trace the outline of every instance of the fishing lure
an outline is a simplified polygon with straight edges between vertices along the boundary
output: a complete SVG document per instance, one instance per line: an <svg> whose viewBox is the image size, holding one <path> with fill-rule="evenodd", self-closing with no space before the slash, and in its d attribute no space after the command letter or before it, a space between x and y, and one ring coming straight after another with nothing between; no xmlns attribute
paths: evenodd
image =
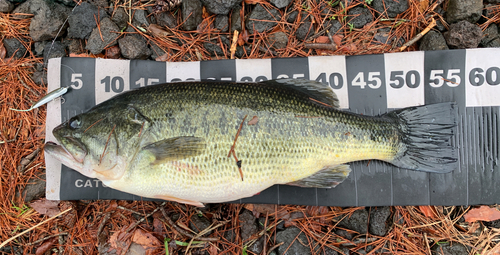
<svg viewBox="0 0 500 255"><path fill-rule="evenodd" d="M32 106L28 109L24 110L20 109L16 109L10 108L10 110L23 112L30 111L43 105L63 95L68 92L69 88L69 86L64 86L66 87L62 87L53 91L52 91L43 97Z"/></svg>

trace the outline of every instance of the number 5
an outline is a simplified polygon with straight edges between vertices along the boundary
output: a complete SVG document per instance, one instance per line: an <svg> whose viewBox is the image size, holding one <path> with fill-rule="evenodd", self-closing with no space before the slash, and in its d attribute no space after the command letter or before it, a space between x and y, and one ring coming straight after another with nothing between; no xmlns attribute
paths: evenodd
<svg viewBox="0 0 500 255"><path fill-rule="evenodd" d="M382 83L381 79L378 77L375 76L380 76L381 73L379 72L369 72L368 75L368 82L369 82L368 86L373 89L377 89L381 87ZM370 83L372 82L375 82L375 84Z"/></svg>
<svg viewBox="0 0 500 255"><path fill-rule="evenodd" d="M444 84L443 75L444 74L444 70L431 70L429 80L430 78L430 82L429 85L436 88L440 87Z"/></svg>
<svg viewBox="0 0 500 255"><path fill-rule="evenodd" d="M80 78L82 77L82 73L73 73L71 76L71 87L74 89L81 89L83 86L83 82ZM74 84L75 83L77 84Z"/></svg>

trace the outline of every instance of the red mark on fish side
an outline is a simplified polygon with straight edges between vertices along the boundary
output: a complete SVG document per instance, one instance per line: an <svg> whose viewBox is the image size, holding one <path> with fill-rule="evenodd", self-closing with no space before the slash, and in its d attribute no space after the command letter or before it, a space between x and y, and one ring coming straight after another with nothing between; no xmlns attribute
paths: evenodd
<svg viewBox="0 0 500 255"><path fill-rule="evenodd" d="M334 108L334 107L323 102L317 100L313 98L309 97L309 99L313 101L328 107L333 108Z"/></svg>
<svg viewBox="0 0 500 255"><path fill-rule="evenodd" d="M105 118L101 118L101 119L95 122L86 129L83 133L84 133L92 127L104 119Z"/></svg>
<svg viewBox="0 0 500 255"><path fill-rule="evenodd" d="M107 139L103 152L101 155L100 159L99 164L101 164L102 160L107 148L110 138L115 128L116 128L116 124L115 124L112 129Z"/></svg>

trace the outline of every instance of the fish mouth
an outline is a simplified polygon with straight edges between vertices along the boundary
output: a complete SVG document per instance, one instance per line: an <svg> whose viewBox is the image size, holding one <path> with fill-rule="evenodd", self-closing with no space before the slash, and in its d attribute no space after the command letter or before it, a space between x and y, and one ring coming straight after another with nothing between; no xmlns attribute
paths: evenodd
<svg viewBox="0 0 500 255"><path fill-rule="evenodd" d="M75 139L71 137L63 137L57 140L61 140L61 145L51 141L47 142L44 147L44 151L58 159L68 166L79 168L83 165L85 157L86 157L87 153L85 146ZM66 146L62 145L66 143Z"/></svg>

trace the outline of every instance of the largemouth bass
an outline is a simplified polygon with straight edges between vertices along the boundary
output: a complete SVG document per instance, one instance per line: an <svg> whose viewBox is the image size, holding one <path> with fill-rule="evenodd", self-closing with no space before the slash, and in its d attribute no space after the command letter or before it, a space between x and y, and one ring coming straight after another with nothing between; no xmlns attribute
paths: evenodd
<svg viewBox="0 0 500 255"><path fill-rule="evenodd" d="M454 102L400 109L377 117L360 115L339 110L337 97L329 86L314 81L283 79L256 83L217 82L183 82L150 86L122 93L63 123L54 129L53 133L59 144L47 142L44 150L85 176L99 179L109 187L140 196L174 201L200 206L204 203L225 202L251 196L275 184L287 184L305 187L331 188L345 180L350 172L348 162L371 159L385 161L402 168L430 172L447 173L458 167L456 150L449 141L454 132L456 109Z"/></svg>

